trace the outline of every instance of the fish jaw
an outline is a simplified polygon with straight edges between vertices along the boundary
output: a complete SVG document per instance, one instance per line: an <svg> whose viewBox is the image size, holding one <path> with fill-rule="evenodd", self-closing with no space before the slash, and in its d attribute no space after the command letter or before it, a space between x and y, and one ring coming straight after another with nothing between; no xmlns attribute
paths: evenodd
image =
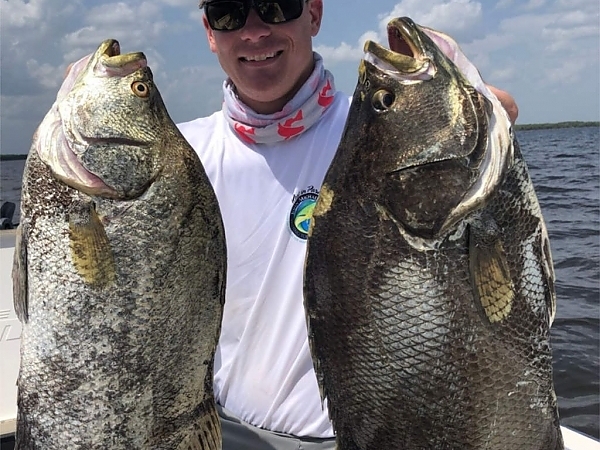
<svg viewBox="0 0 600 450"><path fill-rule="evenodd" d="M34 147L42 161L49 166L55 177L72 187L87 194L113 198L130 198L138 196L147 189L159 170L155 165L152 146L157 126L152 127L152 133L144 133L144 124L138 127L127 125L152 101L162 101L152 82L152 76L144 54L140 52L121 54L119 43L115 40L110 39L101 43L96 52L81 59L72 65L59 91L55 102L36 132ZM147 105L130 107L135 102ZM145 92L134 92L135 88Z"/></svg>
<svg viewBox="0 0 600 450"><path fill-rule="evenodd" d="M115 77L123 77L131 74L142 68L147 67L147 61L145 55L141 52L134 52L125 54L121 54L118 41L110 39L101 43L91 60L86 70L92 70L96 76Z"/></svg>
<svg viewBox="0 0 600 450"><path fill-rule="evenodd" d="M387 27L390 50L372 41L367 41L364 46L365 60L373 64L402 83L413 83L432 79L436 72L436 67L431 57L426 50L415 24L408 18L392 20Z"/></svg>

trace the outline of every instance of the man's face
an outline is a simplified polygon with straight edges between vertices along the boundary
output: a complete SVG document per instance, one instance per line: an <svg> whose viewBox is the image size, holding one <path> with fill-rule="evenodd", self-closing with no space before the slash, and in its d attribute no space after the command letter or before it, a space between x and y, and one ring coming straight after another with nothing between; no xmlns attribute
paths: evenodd
<svg viewBox="0 0 600 450"><path fill-rule="evenodd" d="M210 29L206 17L203 18L211 51L217 54L221 66L233 82L242 101L259 113L267 114L279 111L293 96L310 75L314 67L312 44L312 39L319 31L322 15L322 0L309 0L299 18L288 22L277 24L268 24L262 21L253 7L243 28L233 31L215 31Z"/></svg>

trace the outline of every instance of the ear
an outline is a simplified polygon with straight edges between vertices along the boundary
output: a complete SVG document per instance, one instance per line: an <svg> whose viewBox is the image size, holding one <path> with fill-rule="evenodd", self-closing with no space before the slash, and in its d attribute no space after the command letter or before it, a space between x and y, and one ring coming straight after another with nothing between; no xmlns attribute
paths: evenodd
<svg viewBox="0 0 600 450"><path fill-rule="evenodd" d="M207 35L207 38L211 52L216 53L217 51L217 46L216 44L213 30L209 27L208 21L205 15L203 13L202 17L202 21Z"/></svg>
<svg viewBox="0 0 600 450"><path fill-rule="evenodd" d="M320 29L323 13L323 5L322 0L309 0L306 6L308 7L311 20L311 36L316 36Z"/></svg>

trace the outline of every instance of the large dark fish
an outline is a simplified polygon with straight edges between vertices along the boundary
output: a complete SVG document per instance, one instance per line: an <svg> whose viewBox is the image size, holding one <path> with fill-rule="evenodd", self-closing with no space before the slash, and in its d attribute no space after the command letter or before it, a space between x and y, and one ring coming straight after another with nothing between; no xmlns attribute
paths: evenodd
<svg viewBox="0 0 600 450"><path fill-rule="evenodd" d="M13 275L15 308L23 326L19 380L16 449L117 449L212 450L221 449L221 432L212 392L213 357L219 335L224 297L226 254L224 232L217 200L199 159L169 117L142 53L120 54L118 41L106 40L91 57L77 62L66 78L54 104L36 132L24 171L20 226L18 232Z"/></svg>
<svg viewBox="0 0 600 450"><path fill-rule="evenodd" d="M549 329L555 313L554 273L546 229L528 172L505 113L493 94L482 95L472 85L487 91L473 66L469 68L471 83L442 52L434 40L455 56L461 53L451 39L428 29L428 34L406 17L388 24L391 51L369 41L341 144L326 176L313 216L305 274L305 297L309 335L317 373L327 402L340 450L427 449L549 450L563 448L552 377Z"/></svg>

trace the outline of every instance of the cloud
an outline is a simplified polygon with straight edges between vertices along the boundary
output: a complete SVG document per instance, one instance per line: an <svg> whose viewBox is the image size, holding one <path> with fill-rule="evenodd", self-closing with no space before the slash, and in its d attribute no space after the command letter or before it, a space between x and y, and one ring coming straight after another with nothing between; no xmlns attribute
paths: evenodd
<svg viewBox="0 0 600 450"><path fill-rule="evenodd" d="M162 17L162 11L159 5L151 2L129 3L119 2L103 4L87 11L83 17L84 26L65 35L61 43L64 50L65 60L72 61L94 50L101 41L110 37L118 40L133 48L149 48L161 35L167 27L167 23Z"/></svg>
<svg viewBox="0 0 600 450"><path fill-rule="evenodd" d="M528 11L538 9L542 7L546 4L546 0L529 0L526 4L520 7L521 10L525 10Z"/></svg>
<svg viewBox="0 0 600 450"><path fill-rule="evenodd" d="M408 16L418 23L428 27L443 31L454 36L459 35L462 31L467 30L475 25L481 20L482 12L482 6L480 2L468 0L432 1L425 2L421 0L404 0L396 5L392 11L381 16L380 27L380 34L385 35L386 26L390 19L395 17Z"/></svg>
<svg viewBox="0 0 600 450"><path fill-rule="evenodd" d="M2 0L0 22L2 29L2 39L0 39L0 52L2 56L2 88L0 101L1 105L2 148L18 147L18 151L26 151L23 140L29 140L38 124L52 103L58 86L63 76L65 67L53 61L51 55L60 54L59 45L64 29L64 25L75 13L79 6L77 1L66 3L58 0L33 0L29 1L15 0Z"/></svg>
<svg viewBox="0 0 600 450"><path fill-rule="evenodd" d="M361 48L352 46L343 41L341 44L336 47L321 45L315 47L315 49L324 59L328 65L334 65L337 63L347 61L357 61L361 58L363 53Z"/></svg>
<svg viewBox="0 0 600 450"><path fill-rule="evenodd" d="M179 29L177 21L171 20L168 27L164 18L165 8L184 4L175 0L158 2L140 0L136 1L103 3L91 7L83 0L74 0L67 2L60 0L2 0L0 51L2 55L2 86L1 97L2 149L18 147L18 151L24 151L22 141L30 137L54 100L68 64L95 50L101 41L107 38L117 38L125 47L123 52L143 50L153 62L153 70L159 69L162 59L155 45L160 42L164 33Z"/></svg>
<svg viewBox="0 0 600 450"><path fill-rule="evenodd" d="M189 13L189 17L195 22L202 25L203 21L202 23L203 12L202 11L198 9L199 10L191 10L193 11Z"/></svg>
<svg viewBox="0 0 600 450"><path fill-rule="evenodd" d="M210 114L221 109L223 98L221 94L223 82L225 75L219 65L186 66L175 70L170 70L167 76L161 73L155 79L167 107L173 119L176 123L190 120ZM181 87L185 86L184 92Z"/></svg>
<svg viewBox="0 0 600 450"><path fill-rule="evenodd" d="M68 64L95 50L101 41L108 38L118 39L126 48L122 51L137 51L142 48L145 52L155 52L154 47L164 33L178 29L176 22L166 23L163 8L180 2L163 0L163 3L140 1L105 3L88 9L81 1L72 1L67 4L61 0L32 0L28 2L21 0L2 0L2 38L0 42L2 57L2 72L3 84L12 88L2 91L2 96L30 95L58 88Z"/></svg>
<svg viewBox="0 0 600 450"><path fill-rule="evenodd" d="M181 7L189 7L190 1L191 0L160 0L159 3L163 3L169 6L176 7L180 6ZM195 4L199 5L199 0L197 0Z"/></svg>
<svg viewBox="0 0 600 450"><path fill-rule="evenodd" d="M515 75L518 75L518 69L513 66L511 67L504 67L497 69L492 70L490 75L490 79L492 79L496 82L501 82L513 79Z"/></svg>
<svg viewBox="0 0 600 450"><path fill-rule="evenodd" d="M505 9L511 6L514 2L514 0L499 0L496 4L494 8L497 9Z"/></svg>
<svg viewBox="0 0 600 450"><path fill-rule="evenodd" d="M324 58L328 64L334 65L343 62L356 62L362 57L364 43L369 40L381 43L387 43L387 24L392 18L405 16L409 16L417 23L449 33L456 38L460 33L471 29L481 20L482 10L481 3L468 0L437 0L426 2L419 0L404 0L394 6L392 10L379 15L378 29L365 32L354 46L343 41L338 46L330 46L320 45L315 48Z"/></svg>
<svg viewBox="0 0 600 450"><path fill-rule="evenodd" d="M39 21L43 16L46 2L43 0L32 0L28 2L17 0L11 0L11 4L8 4L8 0L2 0L3 5L2 10L1 24L4 31L8 27L14 28L19 27L23 27Z"/></svg>
<svg viewBox="0 0 600 450"><path fill-rule="evenodd" d="M578 58L586 54L587 59L598 59L598 16L589 15L582 11L571 11L540 14L526 14L506 19L499 25L499 32L507 38L507 46L514 44L515 39L509 39L510 36L515 36L523 50L527 50L536 62L546 62L555 61L556 56L562 60L571 60L574 56Z"/></svg>

